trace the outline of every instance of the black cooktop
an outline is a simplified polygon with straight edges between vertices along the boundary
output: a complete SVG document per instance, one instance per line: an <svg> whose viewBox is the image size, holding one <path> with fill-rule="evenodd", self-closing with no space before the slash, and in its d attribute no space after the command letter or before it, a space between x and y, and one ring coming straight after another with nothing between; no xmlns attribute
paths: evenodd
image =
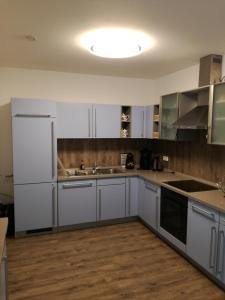
<svg viewBox="0 0 225 300"><path fill-rule="evenodd" d="M210 185L205 184L201 182L193 180L182 180L178 181L172 181L164 182L169 185L177 188L187 192L196 192L203 191L216 190L217 188Z"/></svg>

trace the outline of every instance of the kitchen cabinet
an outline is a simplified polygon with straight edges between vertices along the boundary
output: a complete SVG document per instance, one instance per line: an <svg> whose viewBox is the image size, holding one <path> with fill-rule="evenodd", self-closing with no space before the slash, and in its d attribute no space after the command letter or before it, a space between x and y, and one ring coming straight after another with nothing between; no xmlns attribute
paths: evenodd
<svg viewBox="0 0 225 300"><path fill-rule="evenodd" d="M214 85L213 92L213 99L211 99L210 107L209 128L209 138L208 142L214 144L216 144L225 145L225 83L220 83L222 84L218 84Z"/></svg>
<svg viewBox="0 0 225 300"><path fill-rule="evenodd" d="M131 109L131 138L144 138L145 136L145 107L143 106L132 106Z"/></svg>
<svg viewBox="0 0 225 300"><path fill-rule="evenodd" d="M218 228L219 216L218 212L210 208L203 205L197 203L189 199L188 210L188 217L187 240L187 254L202 267L210 273L214 275L215 273L217 262L216 263L217 255L217 244Z"/></svg>
<svg viewBox="0 0 225 300"><path fill-rule="evenodd" d="M2 259L0 262L0 300L7 300L8 298L8 285L7 272L8 274L7 265L7 257L6 250L6 246L5 244Z"/></svg>
<svg viewBox="0 0 225 300"><path fill-rule="evenodd" d="M220 220L218 234L218 238L217 255L216 274L218 280L220 280L224 285L225 283L225 214L221 214L220 216Z"/></svg>
<svg viewBox="0 0 225 300"><path fill-rule="evenodd" d="M96 222L96 180L83 180L81 181L75 181L59 183L58 186L58 208L59 222L59 226L73 225L91 222Z"/></svg>
<svg viewBox="0 0 225 300"><path fill-rule="evenodd" d="M140 210L140 215L141 219L153 228L156 229L158 228L158 224L159 206L159 198L160 188L157 186L143 179L140 183L139 187L140 191L139 197L140 204L139 202L140 207L139 212Z"/></svg>
<svg viewBox="0 0 225 300"><path fill-rule="evenodd" d="M57 103L57 138L92 138L92 104L65 103Z"/></svg>
<svg viewBox="0 0 225 300"><path fill-rule="evenodd" d="M14 184L38 183L55 181L57 176L56 151L55 124L55 118L44 117L36 116L38 117L30 116L27 117L23 116L12 117L13 152L13 164Z"/></svg>
<svg viewBox="0 0 225 300"><path fill-rule="evenodd" d="M153 121L154 106L152 105L150 106L145 107L145 138L152 139L153 137L153 127L154 121L153 123L154 119Z"/></svg>
<svg viewBox="0 0 225 300"><path fill-rule="evenodd" d="M127 177L126 180L126 216L128 217L133 216L137 216L138 214L138 178L136 177Z"/></svg>
<svg viewBox="0 0 225 300"><path fill-rule="evenodd" d="M125 178L119 178L117 179L110 179L98 180L97 183L97 220L100 221L114 219L123 218L126 216L125 207Z"/></svg>
<svg viewBox="0 0 225 300"><path fill-rule="evenodd" d="M93 105L93 137L96 138L120 138L120 123L121 106L117 105Z"/></svg>
<svg viewBox="0 0 225 300"><path fill-rule="evenodd" d="M178 93L162 96L161 101L160 123L160 139L171 140L176 140L177 129L173 126L173 122L177 121L178 115Z"/></svg>
<svg viewBox="0 0 225 300"><path fill-rule="evenodd" d="M56 183L42 183L38 184L34 184L14 185L15 211L15 232L33 230L47 228L52 228L57 226L57 190Z"/></svg>

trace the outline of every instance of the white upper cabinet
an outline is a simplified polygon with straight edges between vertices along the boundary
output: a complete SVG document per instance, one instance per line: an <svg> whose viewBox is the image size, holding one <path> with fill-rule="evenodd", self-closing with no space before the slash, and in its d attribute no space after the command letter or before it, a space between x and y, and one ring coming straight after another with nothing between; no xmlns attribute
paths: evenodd
<svg viewBox="0 0 225 300"><path fill-rule="evenodd" d="M35 117L56 117L56 103L52 101L44 100L17 98L12 98L11 101L11 111L13 118L14 116Z"/></svg>
<svg viewBox="0 0 225 300"><path fill-rule="evenodd" d="M96 138L120 138L120 124L121 106L117 105L93 105L93 137Z"/></svg>
<svg viewBox="0 0 225 300"><path fill-rule="evenodd" d="M145 136L145 107L143 106L132 106L131 111L131 138L144 138Z"/></svg>
<svg viewBox="0 0 225 300"><path fill-rule="evenodd" d="M66 103L56 103L57 111L57 128L56 132L57 138L92 138L92 104Z"/></svg>
<svg viewBox="0 0 225 300"><path fill-rule="evenodd" d="M154 108L152 104L151 106L149 106L145 107L145 138L152 139L153 137L153 114Z"/></svg>

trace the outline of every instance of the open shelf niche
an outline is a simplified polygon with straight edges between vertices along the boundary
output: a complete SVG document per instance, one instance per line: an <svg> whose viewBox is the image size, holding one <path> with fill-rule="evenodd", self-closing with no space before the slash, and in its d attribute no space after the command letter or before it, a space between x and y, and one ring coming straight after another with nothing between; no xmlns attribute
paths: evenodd
<svg viewBox="0 0 225 300"><path fill-rule="evenodd" d="M120 134L121 138L130 138L131 136L131 107L129 106L122 106L121 109L121 132Z"/></svg>
<svg viewBox="0 0 225 300"><path fill-rule="evenodd" d="M159 110L159 106L158 104L153 106L153 139L159 139L159 135L160 135L159 131L161 130L159 130L160 118Z"/></svg>

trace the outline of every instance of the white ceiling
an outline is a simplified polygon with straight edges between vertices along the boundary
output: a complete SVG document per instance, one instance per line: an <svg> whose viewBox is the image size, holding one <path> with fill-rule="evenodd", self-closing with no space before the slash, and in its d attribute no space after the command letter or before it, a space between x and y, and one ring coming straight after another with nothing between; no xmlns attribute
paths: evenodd
<svg viewBox="0 0 225 300"><path fill-rule="evenodd" d="M155 78L190 66L199 62L199 58L211 53L225 54L225 0L0 0L0 66L53 70L69 72L147 78ZM139 56L122 60L111 60L94 56L81 48L77 42L79 35L88 30L108 26L129 27L146 32L154 38L156 42L155 47ZM37 42L29 42L23 36L30 34L36 36Z"/></svg>

